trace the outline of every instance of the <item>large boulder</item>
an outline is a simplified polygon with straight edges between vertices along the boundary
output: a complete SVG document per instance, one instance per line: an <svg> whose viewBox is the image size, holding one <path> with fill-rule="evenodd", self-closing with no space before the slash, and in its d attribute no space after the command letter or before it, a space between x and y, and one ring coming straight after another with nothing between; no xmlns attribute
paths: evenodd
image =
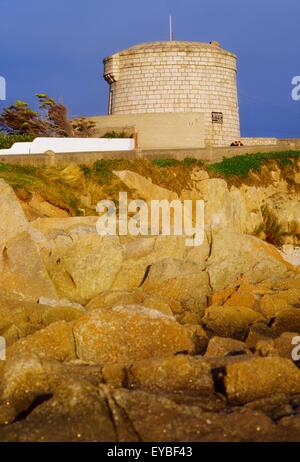
<svg viewBox="0 0 300 462"><path fill-rule="evenodd" d="M37 302L40 297L44 296L55 300L58 296L54 285L50 278L45 266L40 257L39 251L37 246L28 233L24 231L13 237L2 246L0 256L0 288L15 295L16 298L26 299L30 301Z"/></svg>
<svg viewBox="0 0 300 462"><path fill-rule="evenodd" d="M182 352L193 353L195 349L192 332L176 322L173 318L165 315L156 310L133 305L115 307L111 309L95 310L73 323L73 329L77 355L81 360L90 361L103 365L117 363L127 364L142 359L153 357L166 356Z"/></svg>
<svg viewBox="0 0 300 462"><path fill-rule="evenodd" d="M8 240L12 238L18 234L24 232L24 231L28 232L30 230L30 226L27 220L24 212L19 201L16 196L12 188L0 177L0 195L1 199L0 204L0 214L1 218L0 223L0 246L4 244Z"/></svg>
<svg viewBox="0 0 300 462"><path fill-rule="evenodd" d="M181 311L176 313L178 318L181 322L192 323L199 323L207 305L207 300L211 292L207 271L203 271L202 267L192 261L187 261L169 258L160 261L154 264L150 267L149 272L142 286L143 290L149 293L167 296L176 300L181 303Z"/></svg>
<svg viewBox="0 0 300 462"><path fill-rule="evenodd" d="M241 404L265 397L277 393L293 394L300 393L300 372L290 359L275 357L268 357L266 358L254 358L249 361L229 364L226 369L226 373L224 380L227 397L231 403Z"/></svg>
<svg viewBox="0 0 300 462"><path fill-rule="evenodd" d="M4 337L8 346L19 339L31 334L57 321L71 321L77 319L84 314L85 311L83 307L72 304L66 300L53 300L41 298L38 303L23 300L21 301L3 294L0 294L0 335Z"/></svg>
<svg viewBox="0 0 300 462"><path fill-rule="evenodd" d="M249 327L257 323L261 323L265 321L264 317L259 313L251 309L243 307L242 308L227 306L211 306L206 309L201 322L205 329L211 332L215 335L223 337L231 337L240 340L244 340L249 332Z"/></svg>
<svg viewBox="0 0 300 462"><path fill-rule="evenodd" d="M245 343L241 341L235 339L223 337L214 336L209 341L207 349L205 353L205 357L214 357L231 356L235 356L245 354L249 354L250 352Z"/></svg>
<svg viewBox="0 0 300 462"><path fill-rule="evenodd" d="M81 234L71 233L64 236L58 236L41 249L41 254L46 267L60 297L69 299L84 304L101 292L111 288L116 277L122 266L124 252L117 236L101 236L91 233Z"/></svg>
<svg viewBox="0 0 300 462"><path fill-rule="evenodd" d="M121 269L114 281L113 287L114 289L123 290L136 289L141 285L150 266L159 261L166 258L172 258L181 259L185 257L187 248L185 244L185 238L182 236L158 236L133 238L129 236L123 237L123 242L125 255Z"/></svg>
<svg viewBox="0 0 300 462"><path fill-rule="evenodd" d="M88 371L83 375L78 367L63 366L56 362L44 362L33 356L24 355L16 358L6 369L4 380L4 387L0 400L0 422L7 425L0 425L0 441L36 442L55 441L73 442L88 441L117 441L117 435L116 431L105 393L89 378Z"/></svg>
<svg viewBox="0 0 300 462"><path fill-rule="evenodd" d="M65 321L58 321L51 324L45 328L23 338L16 342L8 348L6 353L7 361L11 361L20 356L24 355L25 353L29 355L34 355L42 359L52 359L60 361L64 361L77 359L74 336L73 335L72 324Z"/></svg>
<svg viewBox="0 0 300 462"><path fill-rule="evenodd" d="M85 307L89 310L104 308L111 308L120 305L140 305L148 308L155 309L167 315L172 316L174 311L175 312L181 309L180 304L174 300L168 297L154 294L149 294L141 289L137 289L133 291L116 290L110 291L105 291L101 293L89 302Z"/></svg>
<svg viewBox="0 0 300 462"><path fill-rule="evenodd" d="M152 178L146 178L132 171L125 170L123 171L114 171L113 173L120 178L120 179L128 188L137 192L139 198L147 201L154 200L168 200L170 201L178 199L178 195L174 192L162 187L152 183Z"/></svg>
<svg viewBox="0 0 300 462"><path fill-rule="evenodd" d="M255 283L271 278L286 278L289 271L296 271L295 267L284 260L278 250L273 246L253 236L240 234L224 229L219 229L214 232L212 236L212 244L211 255L207 262L207 271L209 272L211 285L214 291L219 291L235 283L237 279L245 275L249 281Z"/></svg>
<svg viewBox="0 0 300 462"><path fill-rule="evenodd" d="M130 391L122 389L112 390L113 401L132 423L141 441L177 442L182 441L186 442L252 441L276 441L279 436L279 432L269 417L258 411L235 409L231 412L212 412L211 407L203 403L191 405L181 403L164 396L139 390ZM282 432L285 438L288 432Z"/></svg>
<svg viewBox="0 0 300 462"><path fill-rule="evenodd" d="M201 357L193 357L186 355L177 355L169 357L156 359L150 359L134 363L127 372L126 377L127 386L130 388L140 388L152 391L179 392L194 394L206 394L213 393L214 389L210 365Z"/></svg>

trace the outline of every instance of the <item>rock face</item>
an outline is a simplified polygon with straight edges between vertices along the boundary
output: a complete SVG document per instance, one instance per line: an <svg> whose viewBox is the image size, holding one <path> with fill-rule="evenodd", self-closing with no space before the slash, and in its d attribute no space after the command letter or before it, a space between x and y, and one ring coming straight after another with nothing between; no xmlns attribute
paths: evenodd
<svg viewBox="0 0 300 462"><path fill-rule="evenodd" d="M136 191L138 193L139 197L147 201L152 199L161 200L165 199L170 201L178 199L178 195L172 191L168 190L157 185L153 184L151 178L146 178L132 171L126 170L124 171L115 171L114 174L118 176L123 183L129 188Z"/></svg>
<svg viewBox="0 0 300 462"><path fill-rule="evenodd" d="M245 276L251 282L256 283L266 279L287 273L289 270L293 270L293 266L284 261L279 251L272 246L252 236L239 234L221 228L212 235L212 249L207 268L213 290L216 291L226 288L240 277Z"/></svg>
<svg viewBox="0 0 300 462"><path fill-rule="evenodd" d="M207 330L211 331L214 335L226 337L230 337L243 340L246 336L251 325L265 321L264 320L263 316L255 311L244 307L242 308L223 306L224 307L212 306L205 310L205 313L202 319L203 324Z"/></svg>
<svg viewBox="0 0 300 462"><path fill-rule="evenodd" d="M2 179L0 179L0 195L1 199L0 204L0 212L1 216L0 227L0 245L2 246L4 242L12 238L18 234L28 230L29 226L28 222L21 206L11 187Z"/></svg>
<svg viewBox="0 0 300 462"><path fill-rule="evenodd" d="M51 278L55 285L58 293L61 296L80 303L85 303L103 291L111 288L114 280L121 267L123 259L123 249L119 242L118 238L113 236L106 236L102 237L95 234L72 234L69 236L58 236L51 244L48 248L42 248L42 254L43 260Z"/></svg>
<svg viewBox="0 0 300 462"><path fill-rule="evenodd" d="M116 363L126 363L146 358L164 356L182 352L193 353L195 349L191 333L173 319L157 311L133 305L115 307L109 310L94 311L75 322L73 328L77 354L80 359L97 363L102 365Z"/></svg>
<svg viewBox="0 0 300 462"><path fill-rule="evenodd" d="M208 212L204 243L201 247L187 248L183 236L156 236L139 238L128 236L99 237L96 232L97 217L69 217L39 218L29 223L11 188L0 180L2 222L0 226L0 336L6 340L6 359L0 362L0 441L100 441L123 442L159 441L300 441L300 373L297 352L300 358L300 274L298 269L285 261L276 248L240 231L249 230L259 219L258 205L263 198L256 187L229 188L223 180L210 178L199 168L192 172L193 191L183 192L205 200ZM120 179L144 198L175 198L175 194L132 172L120 172ZM272 196L275 185L267 192ZM280 205L279 195L273 201ZM278 185L282 181L275 175Z"/></svg>
<svg viewBox="0 0 300 462"><path fill-rule="evenodd" d="M18 298L23 298L35 302L42 296L53 298L57 298L57 293L53 283L40 257L36 244L25 231L5 242L1 252L0 261L1 272L0 273L0 287L12 293Z"/></svg>
<svg viewBox="0 0 300 462"><path fill-rule="evenodd" d="M142 286L143 290L149 293L167 296L180 302L181 306L180 312L176 313L177 317L183 322L195 323L199 323L207 305L207 299L211 292L208 275L200 266L193 262L187 262L183 260L173 259L165 259L151 266L148 276Z"/></svg>
<svg viewBox="0 0 300 462"><path fill-rule="evenodd" d="M225 383L227 395L230 401L236 403L242 403L269 396L273 393L297 394L300 390L300 372L291 360L283 358L256 358L246 362L241 362L236 364L232 364L227 367L227 373L225 379ZM259 387L256 386L259 382Z"/></svg>

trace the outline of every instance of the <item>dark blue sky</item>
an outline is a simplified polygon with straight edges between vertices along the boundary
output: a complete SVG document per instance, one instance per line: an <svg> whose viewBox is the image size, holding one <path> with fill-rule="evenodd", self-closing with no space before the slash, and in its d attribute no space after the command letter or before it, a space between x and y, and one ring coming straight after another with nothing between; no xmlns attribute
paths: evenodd
<svg viewBox="0 0 300 462"><path fill-rule="evenodd" d="M68 105L71 115L94 115L106 113L108 86L102 77L102 58L112 53L142 42L168 39L168 14L173 13L176 40L219 41L223 47L236 53L239 59L238 83L242 134L252 136L300 137L300 102L294 102L291 97L291 81L293 76L300 75L300 0L294 0L71 0L0 0L0 74L7 79L7 102L0 102L0 109L19 98L33 104L35 92L43 92L62 100Z"/></svg>

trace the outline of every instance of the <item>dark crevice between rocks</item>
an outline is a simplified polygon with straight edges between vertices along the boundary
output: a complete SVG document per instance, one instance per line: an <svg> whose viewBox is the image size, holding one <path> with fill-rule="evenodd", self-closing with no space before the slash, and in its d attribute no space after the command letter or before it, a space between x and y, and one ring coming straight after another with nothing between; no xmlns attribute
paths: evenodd
<svg viewBox="0 0 300 462"><path fill-rule="evenodd" d="M66 272L67 276L68 276L72 283L75 289L76 289L76 284L71 274L67 271Z"/></svg>
<svg viewBox="0 0 300 462"><path fill-rule="evenodd" d="M213 243L213 239L212 235L213 237L211 226L210 228L210 233L209 237L207 236L208 241L209 245L209 250L208 255L206 259L207 262L211 256L212 252Z"/></svg>
<svg viewBox="0 0 300 462"><path fill-rule="evenodd" d="M190 352L187 350L181 350L183 351L179 351L175 352L174 356L181 355L190 355Z"/></svg>
<svg viewBox="0 0 300 462"><path fill-rule="evenodd" d="M212 368L211 371L214 387L214 389L217 394L222 394L227 400L227 395L225 383L225 378L227 374L227 372L226 367L222 366L223 367Z"/></svg>
<svg viewBox="0 0 300 462"><path fill-rule="evenodd" d="M78 350L77 345L76 338L73 327L71 330L71 332L74 344L74 351L75 357L76 359L80 359L79 351Z"/></svg>
<svg viewBox="0 0 300 462"><path fill-rule="evenodd" d="M236 351L231 351L226 354L226 357L233 357L247 354L245 350L234 350Z"/></svg>
<svg viewBox="0 0 300 462"><path fill-rule="evenodd" d="M4 246L2 251L3 265L3 271L4 271L9 267L9 263L8 250L6 246Z"/></svg>
<svg viewBox="0 0 300 462"><path fill-rule="evenodd" d="M142 438L136 428L133 422L126 411L117 401L110 391L105 387L103 387L102 390L106 404L108 408L109 412L113 425L117 440L122 441L121 435L119 430L120 422L120 418L125 422L128 427L129 431L135 436L138 442L142 442Z"/></svg>
<svg viewBox="0 0 300 462"><path fill-rule="evenodd" d="M267 326L271 328L275 322L276 321L276 317L273 317L268 321Z"/></svg>
<svg viewBox="0 0 300 462"><path fill-rule="evenodd" d="M111 407L110 403L110 399L109 399L106 394L105 398L105 403L107 407L109 413L110 419L112 423L114 431L116 438L117 441L120 441L119 435L118 428L114 415L114 413Z"/></svg>
<svg viewBox="0 0 300 462"><path fill-rule="evenodd" d="M51 393L45 393L47 394L42 394L36 397L27 409L19 413L15 418L13 422L14 423L24 420L38 407L42 404L48 401L53 398L53 394Z"/></svg>
<svg viewBox="0 0 300 462"><path fill-rule="evenodd" d="M148 277L151 267L151 265L150 265L148 266L147 266L144 276L139 286L139 287L143 287L142 286L145 282Z"/></svg>
<svg viewBox="0 0 300 462"><path fill-rule="evenodd" d="M118 407L119 411L123 413L124 418L128 424L133 433L136 437L138 442L143 442L143 438L142 437L139 433L134 423L127 412L124 408L125 407L121 407L114 398L112 398L115 405Z"/></svg>
<svg viewBox="0 0 300 462"><path fill-rule="evenodd" d="M300 360L296 360L298 361L294 361L294 363L296 366L296 367L300 369Z"/></svg>

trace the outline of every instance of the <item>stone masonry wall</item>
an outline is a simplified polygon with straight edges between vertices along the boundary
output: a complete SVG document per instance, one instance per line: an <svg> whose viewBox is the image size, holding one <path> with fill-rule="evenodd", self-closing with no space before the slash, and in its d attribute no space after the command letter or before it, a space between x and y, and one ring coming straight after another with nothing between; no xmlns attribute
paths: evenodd
<svg viewBox="0 0 300 462"><path fill-rule="evenodd" d="M111 114L167 113L197 112L205 114L205 145L210 146L227 146L240 137L240 129L236 77L236 56L224 50L215 44L207 44L195 42L155 42L150 44L140 45L113 55L104 60L105 66L104 76L110 85L111 95ZM212 123L212 112L223 113L223 123Z"/></svg>

